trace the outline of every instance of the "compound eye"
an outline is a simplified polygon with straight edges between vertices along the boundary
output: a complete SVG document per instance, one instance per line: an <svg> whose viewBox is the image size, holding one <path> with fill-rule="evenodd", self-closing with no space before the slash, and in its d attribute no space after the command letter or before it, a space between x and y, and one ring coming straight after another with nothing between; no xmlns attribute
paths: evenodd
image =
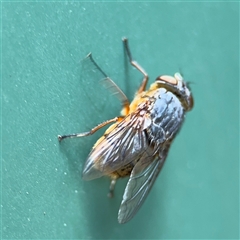
<svg viewBox="0 0 240 240"><path fill-rule="evenodd" d="M173 85L177 85L178 82L177 79L172 76L164 75L162 76L160 76L156 78L156 81L159 80L166 82Z"/></svg>

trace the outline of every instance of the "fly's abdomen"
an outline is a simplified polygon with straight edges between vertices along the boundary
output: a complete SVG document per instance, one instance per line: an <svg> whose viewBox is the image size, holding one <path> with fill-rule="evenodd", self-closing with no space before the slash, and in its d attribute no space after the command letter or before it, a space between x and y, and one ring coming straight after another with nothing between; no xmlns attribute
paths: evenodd
<svg viewBox="0 0 240 240"><path fill-rule="evenodd" d="M159 144L164 142L173 138L180 128L184 118L184 110L180 101L176 95L169 91L164 88L159 88L154 95L155 101L152 108L151 113L152 125L149 127L148 132L151 139Z"/></svg>

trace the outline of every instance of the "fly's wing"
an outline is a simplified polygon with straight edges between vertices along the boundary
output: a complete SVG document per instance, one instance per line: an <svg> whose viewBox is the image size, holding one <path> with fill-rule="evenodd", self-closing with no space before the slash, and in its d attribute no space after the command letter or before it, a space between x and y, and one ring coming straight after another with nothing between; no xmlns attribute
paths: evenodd
<svg viewBox="0 0 240 240"><path fill-rule="evenodd" d="M154 156L149 156L147 160L145 157L147 156L143 156L135 166L132 171L131 175L124 192L123 199L120 206L118 215L118 219L119 223L125 223L131 219L136 213L139 209L145 200L155 181L164 163L167 154L165 154L163 158L161 158Z"/></svg>
<svg viewBox="0 0 240 240"><path fill-rule="evenodd" d="M85 165L83 172L83 180L91 180L113 172L125 165L140 158L141 154L146 150L147 144L147 140L145 132L144 133L143 128L150 124L149 120L142 116L139 116L139 112L135 112L125 117L122 121L115 124L111 127L110 126L111 130L108 129L104 135L95 145L90 153Z"/></svg>

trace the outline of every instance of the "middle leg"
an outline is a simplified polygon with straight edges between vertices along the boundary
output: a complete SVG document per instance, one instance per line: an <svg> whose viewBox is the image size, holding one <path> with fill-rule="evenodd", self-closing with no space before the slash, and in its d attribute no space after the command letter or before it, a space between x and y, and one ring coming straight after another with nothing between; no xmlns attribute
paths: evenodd
<svg viewBox="0 0 240 240"><path fill-rule="evenodd" d="M132 58L132 57L128 43L128 39L126 38L121 39L123 40L124 46L130 62L132 66L133 66L143 74L144 76L143 80L137 92L138 94L144 91L145 91L148 80L148 76L144 69L135 61Z"/></svg>

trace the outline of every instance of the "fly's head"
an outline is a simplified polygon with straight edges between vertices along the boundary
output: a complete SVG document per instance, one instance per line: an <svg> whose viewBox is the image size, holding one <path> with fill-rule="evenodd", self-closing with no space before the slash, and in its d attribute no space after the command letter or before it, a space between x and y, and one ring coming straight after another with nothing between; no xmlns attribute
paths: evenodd
<svg viewBox="0 0 240 240"><path fill-rule="evenodd" d="M189 111L192 109L193 105L193 98L190 90L188 86L184 81L183 78L180 73L175 73L174 77L172 76L165 75L157 77L156 80L156 81L153 85L157 88L164 88L173 93L178 97L182 104L185 110L185 111Z"/></svg>

